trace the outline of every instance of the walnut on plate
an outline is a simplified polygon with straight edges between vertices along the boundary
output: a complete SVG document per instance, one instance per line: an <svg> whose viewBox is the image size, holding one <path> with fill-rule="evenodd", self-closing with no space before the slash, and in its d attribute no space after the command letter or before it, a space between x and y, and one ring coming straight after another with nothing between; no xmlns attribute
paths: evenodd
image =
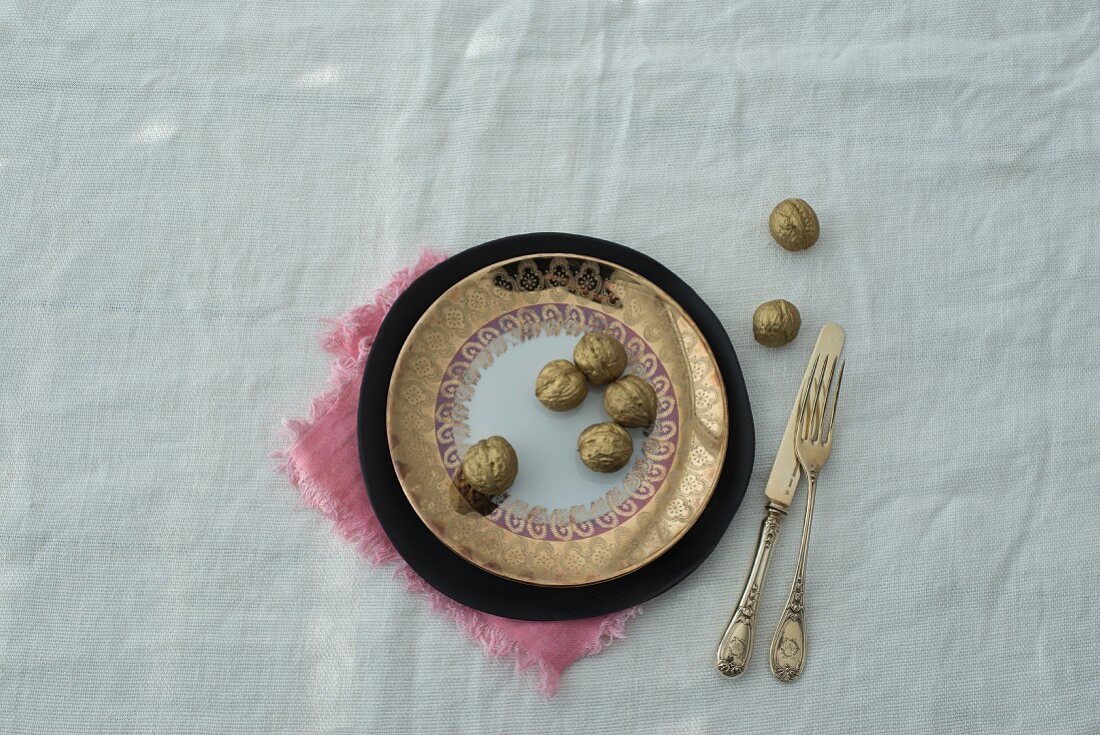
<svg viewBox="0 0 1100 735"><path fill-rule="evenodd" d="M463 475L472 488L484 494L494 495L504 492L513 484L518 473L518 458L514 449L507 440L499 436L493 436L475 443L466 453L462 465Z"/></svg>
<svg viewBox="0 0 1100 735"><path fill-rule="evenodd" d="M573 352L574 363L593 384L600 385L608 383L618 378L626 368L628 357L624 346L617 340L607 334L591 332L585 334L578 342Z"/></svg>
<svg viewBox="0 0 1100 735"><path fill-rule="evenodd" d="M645 427L651 425L656 418L658 403L655 391L650 383L635 375L626 375L613 383L606 389L603 400L605 411L617 424L627 427Z"/></svg>
<svg viewBox="0 0 1100 735"><path fill-rule="evenodd" d="M592 470L605 473L615 472L625 466L633 453L633 442L629 433L616 423L606 422L589 426L581 432L578 441L578 449L582 462Z"/></svg>
<svg viewBox="0 0 1100 735"><path fill-rule="evenodd" d="M539 401L548 408L555 411L567 411L581 404L589 392L584 374L569 360L559 359L547 363L540 372L535 382L535 394Z"/></svg>

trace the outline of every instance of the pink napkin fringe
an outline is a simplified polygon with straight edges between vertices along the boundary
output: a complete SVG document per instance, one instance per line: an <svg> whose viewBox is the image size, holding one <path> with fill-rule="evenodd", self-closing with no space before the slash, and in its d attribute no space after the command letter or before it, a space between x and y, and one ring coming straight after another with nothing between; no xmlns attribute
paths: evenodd
<svg viewBox="0 0 1100 735"><path fill-rule="evenodd" d="M354 418L363 366L383 319L400 293L421 274L447 258L444 254L425 249L414 266L397 272L372 301L328 322L330 328L321 337L321 346L333 356L328 388L310 402L308 419L294 419L284 422L288 446L275 453L279 466L299 490L305 503L331 519L337 533L374 564L395 564L394 577L401 577L410 591L428 601L432 610L451 620L491 656L514 658L517 673L537 665L539 672L539 690L550 697L558 690L561 673L580 657L596 654L615 639L625 638L625 624L642 609L637 606L614 614L582 620L554 622L517 621L484 613L460 604L432 588L403 561L381 527L365 497L354 437ZM343 472L326 472L324 468L336 463L344 468Z"/></svg>

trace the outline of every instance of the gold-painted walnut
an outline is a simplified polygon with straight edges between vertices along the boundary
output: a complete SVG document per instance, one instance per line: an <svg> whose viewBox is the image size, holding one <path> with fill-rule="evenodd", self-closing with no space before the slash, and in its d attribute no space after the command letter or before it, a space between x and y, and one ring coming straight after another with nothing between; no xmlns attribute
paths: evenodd
<svg viewBox="0 0 1100 735"><path fill-rule="evenodd" d="M808 203L801 199L790 198L782 201L773 209L769 218L769 229L772 236L780 246L789 251L798 251L807 249L816 243L820 233L819 222L816 213Z"/></svg>
<svg viewBox="0 0 1100 735"><path fill-rule="evenodd" d="M493 436L478 442L467 451L463 463L463 475L472 488L484 494L495 495L503 492L513 485L518 472L518 460L515 450L507 440L499 436Z"/></svg>
<svg viewBox="0 0 1100 735"><path fill-rule="evenodd" d="M575 346L573 356L575 364L592 383L600 385L616 380L626 368L628 357L624 346L617 340L606 334L591 332L584 335Z"/></svg>
<svg viewBox="0 0 1100 735"><path fill-rule="evenodd" d="M615 472L625 466L633 453L633 442L629 433L619 425L612 422L606 422L587 427L579 436L578 449L582 462L592 470L605 473Z"/></svg>
<svg viewBox="0 0 1100 735"><path fill-rule="evenodd" d="M753 332L755 340L763 345L772 347L784 345L792 341L798 334L801 324L801 318L798 309L788 301L781 299L776 299L762 304L757 308L753 316Z"/></svg>
<svg viewBox="0 0 1100 735"><path fill-rule="evenodd" d="M604 406L607 413L617 424L627 427L645 427L651 425L656 418L658 403L654 388L645 380L635 375L626 375L610 385L604 393Z"/></svg>
<svg viewBox="0 0 1100 735"><path fill-rule="evenodd" d="M549 362L540 372L536 380L535 393L539 401L548 408L555 411L567 411L581 404L589 392L584 374L572 363L567 360L560 359Z"/></svg>

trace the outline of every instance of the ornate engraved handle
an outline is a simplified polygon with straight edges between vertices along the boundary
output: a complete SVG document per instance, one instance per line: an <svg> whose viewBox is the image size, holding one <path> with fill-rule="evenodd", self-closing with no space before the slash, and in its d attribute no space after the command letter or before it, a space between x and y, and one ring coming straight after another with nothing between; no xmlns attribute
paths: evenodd
<svg viewBox="0 0 1100 735"><path fill-rule="evenodd" d="M803 618L804 610L803 595L805 571L817 480L816 474L808 473L808 488L805 515L799 555L794 577L787 601L773 636L770 648L770 665L774 676L782 682L791 682L801 674L805 664L806 650L806 638Z"/></svg>
<svg viewBox="0 0 1100 735"><path fill-rule="evenodd" d="M767 504L767 515L762 524L755 557L741 596L717 650L716 667L726 677L737 677L743 673L751 657L757 603L766 576L772 550L781 519L787 512L780 506L771 503Z"/></svg>

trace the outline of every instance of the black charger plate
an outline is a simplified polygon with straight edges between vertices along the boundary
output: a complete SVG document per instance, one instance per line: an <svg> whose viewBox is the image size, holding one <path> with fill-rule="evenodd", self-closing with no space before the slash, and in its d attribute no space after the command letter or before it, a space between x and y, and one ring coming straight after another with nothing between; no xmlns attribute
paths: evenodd
<svg viewBox="0 0 1100 735"><path fill-rule="evenodd" d="M434 588L465 605L500 616L530 620L565 620L597 616L636 605L668 590L695 570L716 547L742 501L751 472L756 445L750 406L741 370L728 336L714 313L690 287L657 261L627 247L596 238L564 233L533 233L502 238L462 251L421 276L395 301L382 324L368 357L361 387L358 416L360 460L369 498L384 530L405 561ZM387 394L391 373L407 336L426 309L451 286L475 272L502 260L550 252L568 252L612 262L644 276L669 294L691 316L711 347L725 384L729 417L728 450L717 486L703 514L672 548L641 569L608 581L580 587L543 587L515 582L480 569L452 552L421 521L401 489L390 458L386 425Z"/></svg>

